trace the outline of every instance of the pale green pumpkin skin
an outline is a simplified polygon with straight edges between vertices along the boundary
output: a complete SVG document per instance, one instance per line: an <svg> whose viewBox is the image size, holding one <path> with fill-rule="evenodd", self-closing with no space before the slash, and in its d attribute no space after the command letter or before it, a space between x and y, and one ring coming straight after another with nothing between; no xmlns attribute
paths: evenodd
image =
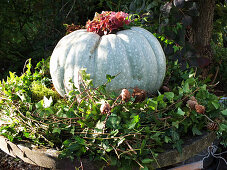
<svg viewBox="0 0 227 170"><path fill-rule="evenodd" d="M54 86L60 95L63 96L72 90L72 85L69 81L71 80L77 88L79 86L78 79L78 71L82 68L87 68L87 73L91 74L91 78L93 79L93 83L95 87L103 84L107 81L105 76L108 74L112 76L121 73L107 85L107 91L115 91L119 93L124 88L131 89L135 87L146 90L149 94L157 91L162 84L166 70L166 61L164 53L158 40L148 31L139 27L132 27L131 29L119 31L115 34L110 34L100 37L97 33L88 32L85 30L78 30L71 33L62 38L58 43L53 52L50 61L50 72Z"/></svg>

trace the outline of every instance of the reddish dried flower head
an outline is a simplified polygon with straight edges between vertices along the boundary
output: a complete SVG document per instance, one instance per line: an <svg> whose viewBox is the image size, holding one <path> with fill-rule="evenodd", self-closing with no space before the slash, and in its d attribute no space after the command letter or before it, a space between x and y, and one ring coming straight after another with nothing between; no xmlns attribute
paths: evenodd
<svg viewBox="0 0 227 170"><path fill-rule="evenodd" d="M195 108L196 112L202 114L206 113L205 112L205 107L201 105L197 104L196 103Z"/></svg>
<svg viewBox="0 0 227 170"><path fill-rule="evenodd" d="M130 22L128 19L128 14L123 12L117 12L107 11L103 11L101 14L97 13L96 13L94 18L92 21L88 20L87 24L86 22L86 27L88 32L93 32L99 34L100 36L108 34L112 32L114 31L112 30L116 30L123 27L124 25L128 25Z"/></svg>
<svg viewBox="0 0 227 170"><path fill-rule="evenodd" d="M126 102L129 101L131 96L129 91L127 89L123 89L120 95L123 102L124 101Z"/></svg>
<svg viewBox="0 0 227 170"><path fill-rule="evenodd" d="M100 110L102 114L106 114L110 112L111 107L110 107L109 103L103 103L100 108Z"/></svg>

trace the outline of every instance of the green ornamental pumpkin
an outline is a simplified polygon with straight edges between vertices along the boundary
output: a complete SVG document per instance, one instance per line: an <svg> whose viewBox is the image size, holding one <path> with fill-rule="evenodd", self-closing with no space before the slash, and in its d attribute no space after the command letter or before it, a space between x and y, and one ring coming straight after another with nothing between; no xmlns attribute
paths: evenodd
<svg viewBox="0 0 227 170"><path fill-rule="evenodd" d="M148 94L155 92L159 89L162 84L165 75L166 67L166 61L164 53L160 44L156 37L146 30L139 27L131 27L130 29L118 31L116 34L109 34L101 36L93 32L89 32L85 29L78 30L71 33L62 38L58 43L53 52L50 61L50 72L55 88L61 96L63 96L72 90L72 85L71 80L77 88L79 86L80 77L78 74L79 70L83 68L87 68L87 72L92 76L94 86L98 86L104 84L106 81L106 74L113 75L120 74L107 85L107 91L114 91L119 93L124 88L128 89L137 87L148 92Z"/></svg>

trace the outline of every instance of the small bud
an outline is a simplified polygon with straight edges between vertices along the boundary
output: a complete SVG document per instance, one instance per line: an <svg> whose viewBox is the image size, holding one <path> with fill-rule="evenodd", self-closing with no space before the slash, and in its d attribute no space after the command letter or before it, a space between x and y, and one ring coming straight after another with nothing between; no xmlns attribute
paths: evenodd
<svg viewBox="0 0 227 170"><path fill-rule="evenodd" d="M196 106L195 104L195 109L197 113L204 114L205 112L205 107L201 105L197 104Z"/></svg>
<svg viewBox="0 0 227 170"><path fill-rule="evenodd" d="M126 102L129 101L131 96L129 91L127 89L123 89L120 95L123 102L124 101Z"/></svg>
<svg viewBox="0 0 227 170"><path fill-rule="evenodd" d="M109 113L111 108L109 104L107 103L103 103L100 108L100 110L102 114L106 114Z"/></svg>
<svg viewBox="0 0 227 170"><path fill-rule="evenodd" d="M198 105L197 101L192 100L188 100L187 103L190 109L194 110L195 109L195 105Z"/></svg>

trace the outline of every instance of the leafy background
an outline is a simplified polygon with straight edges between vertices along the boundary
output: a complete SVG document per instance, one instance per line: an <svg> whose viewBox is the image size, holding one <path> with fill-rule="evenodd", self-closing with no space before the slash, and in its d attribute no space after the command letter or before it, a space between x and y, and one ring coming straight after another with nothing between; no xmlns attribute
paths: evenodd
<svg viewBox="0 0 227 170"><path fill-rule="evenodd" d="M194 20L199 14L197 1L173 0L128 0L124 1L118 0L89 0L85 1L65 0L48 1L44 0L0 0L0 39L0 66L1 72L0 79L4 79L0 85L1 89L0 104L1 115L6 115L6 120L14 123L1 127L0 133L12 141L24 140L38 144L54 147L62 150L62 157L80 156L84 154L89 154L91 158L104 161L108 164L128 167L134 164L148 169L148 164L155 160L157 153L162 152L161 147L163 143L171 144L180 151L185 134L198 135L209 127L213 130L218 130L217 133L223 145L227 145L226 111L219 102L220 98L210 92L222 95L226 95L227 67L227 35L226 21L227 15L226 2L219 0L215 2L214 25L211 44L212 54L212 63L207 68L207 60L199 60L203 57L190 42L190 31ZM84 102L76 103L75 95L80 92L76 91L71 93L71 97L67 100L59 96L53 88L50 77L48 60L56 44L66 33L66 29L63 24L85 25L86 21L93 18L94 13L104 11L102 10L123 11L132 14L133 24L143 27L149 30L160 40L168 60L166 78L163 84L168 88L167 92L161 88L159 95L148 99L141 103L135 103L133 97L128 103L120 104L120 100L116 101L117 105L113 108L112 113L106 123L107 133L100 135L106 115L100 114L100 105L103 100L113 104L117 96L105 94L105 85L95 89L90 88L89 76L84 71L82 75L91 95L81 94ZM191 96L195 96L199 103L206 107L206 116L188 108L187 101ZM146 149L146 146L151 146L157 149L152 150ZM129 152L126 150L130 146L134 149ZM113 77L107 76L107 81L111 81ZM203 74L205 69L209 69L209 73ZM212 87L219 81L216 89ZM133 142L135 138L136 135L137 142ZM127 136L130 132L133 136ZM123 158L118 160L116 156ZM138 155L134 154L134 150Z"/></svg>

